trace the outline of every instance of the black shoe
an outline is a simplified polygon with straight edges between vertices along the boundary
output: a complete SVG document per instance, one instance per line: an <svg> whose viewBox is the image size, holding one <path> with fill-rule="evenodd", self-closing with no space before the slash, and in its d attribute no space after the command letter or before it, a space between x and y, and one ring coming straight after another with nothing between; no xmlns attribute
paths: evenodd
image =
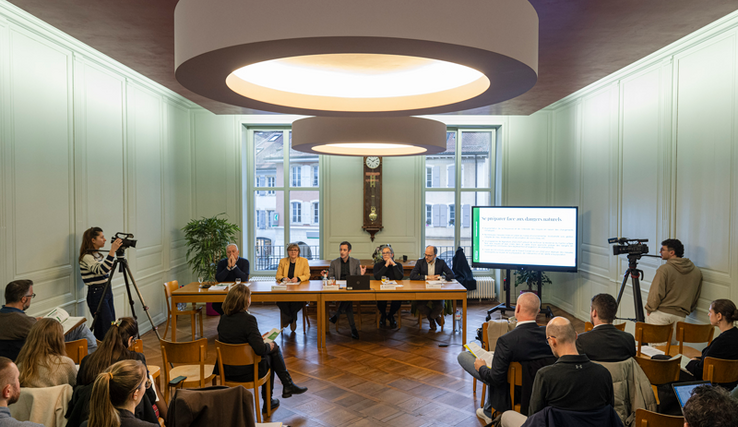
<svg viewBox="0 0 738 427"><path fill-rule="evenodd" d="M387 317L385 313L381 313L380 321L380 325L384 327L388 326L387 325Z"/></svg>
<svg viewBox="0 0 738 427"><path fill-rule="evenodd" d="M351 331L351 337L358 340L359 338L359 334L357 329L353 328Z"/></svg>
<svg viewBox="0 0 738 427"><path fill-rule="evenodd" d="M394 317L395 316L389 316L389 326L392 330L393 329L397 328L397 323Z"/></svg>
<svg viewBox="0 0 738 427"><path fill-rule="evenodd" d="M302 387L298 386L293 383L289 383L289 384L283 386L283 390L282 395L283 398L288 398L292 396L294 394L300 394L304 393L308 390L307 387Z"/></svg>
<svg viewBox="0 0 738 427"><path fill-rule="evenodd" d="M434 319L430 318L429 319L429 329L432 331L436 331L437 329L436 323Z"/></svg>
<svg viewBox="0 0 738 427"><path fill-rule="evenodd" d="M329 321L334 324L336 324L338 319L338 315L337 314L329 318Z"/></svg>
<svg viewBox="0 0 738 427"><path fill-rule="evenodd" d="M280 403L279 399L273 398L271 400L271 408L272 412L277 408L279 407ZM262 413L267 413L267 407L266 402L265 402L262 409Z"/></svg>

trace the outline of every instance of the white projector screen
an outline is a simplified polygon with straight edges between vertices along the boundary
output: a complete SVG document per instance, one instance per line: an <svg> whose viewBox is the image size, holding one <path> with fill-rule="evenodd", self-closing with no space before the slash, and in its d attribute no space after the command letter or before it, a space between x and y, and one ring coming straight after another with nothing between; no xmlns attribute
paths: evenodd
<svg viewBox="0 0 738 427"><path fill-rule="evenodd" d="M574 272L578 271L578 207L518 207L474 206L472 210L472 266L485 268L516 269Z"/></svg>

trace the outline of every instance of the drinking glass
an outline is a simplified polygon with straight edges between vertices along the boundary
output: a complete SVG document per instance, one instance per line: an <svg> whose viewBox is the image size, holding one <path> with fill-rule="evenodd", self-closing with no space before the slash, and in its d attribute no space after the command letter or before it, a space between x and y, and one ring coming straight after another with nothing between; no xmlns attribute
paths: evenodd
<svg viewBox="0 0 738 427"><path fill-rule="evenodd" d="M198 281L201 286L203 282L203 277L198 277Z"/></svg>
<svg viewBox="0 0 738 427"><path fill-rule="evenodd" d="M334 276L331 276L329 279L329 283L330 285L334 285L336 284L336 280Z"/></svg>
<svg viewBox="0 0 738 427"><path fill-rule="evenodd" d="M383 284L387 282L388 281L388 277L386 276L382 276L381 279L381 281Z"/></svg>
<svg viewBox="0 0 738 427"><path fill-rule="evenodd" d="M235 280L235 284L238 285L241 283L241 278L236 278Z"/></svg>

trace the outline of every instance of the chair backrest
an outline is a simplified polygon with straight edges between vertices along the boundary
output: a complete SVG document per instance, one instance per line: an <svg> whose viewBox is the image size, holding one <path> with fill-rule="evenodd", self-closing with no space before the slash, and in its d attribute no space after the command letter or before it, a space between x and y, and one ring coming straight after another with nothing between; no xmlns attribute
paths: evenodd
<svg viewBox="0 0 738 427"><path fill-rule="evenodd" d="M143 343L141 339L137 339L132 342L132 343L128 348L129 351L133 351L139 353L143 353Z"/></svg>
<svg viewBox="0 0 738 427"><path fill-rule="evenodd" d="M172 292L179 288L177 279L172 281L166 282L163 284L165 293L165 298L167 306L168 316L172 310L171 302Z"/></svg>
<svg viewBox="0 0 738 427"><path fill-rule="evenodd" d="M683 343L701 343L705 342L709 345L712 341L715 331L715 327L709 324L693 324L685 322L676 322L676 339L679 343L679 353L681 354L683 350Z"/></svg>
<svg viewBox="0 0 738 427"><path fill-rule="evenodd" d="M665 384L679 380L680 364L680 358L675 358L668 360L660 360L648 359L640 357L636 357L635 359L648 378L650 383L654 385L658 385Z"/></svg>
<svg viewBox="0 0 738 427"><path fill-rule="evenodd" d="M65 346L67 355L70 358L78 365L80 364L82 359L88 354L87 339L74 340L76 341L65 342Z"/></svg>
<svg viewBox="0 0 738 427"><path fill-rule="evenodd" d="M706 357L703 362L703 380L718 384L732 383L738 381L738 360L733 360L721 359L710 357Z"/></svg>
<svg viewBox="0 0 738 427"><path fill-rule="evenodd" d="M648 324L641 322L636 322L635 329L635 339L637 343L637 356L641 356L641 348L643 343L660 343L667 342L667 347L665 353L669 354L671 346L671 340L673 328L673 324L663 325Z"/></svg>
<svg viewBox="0 0 738 427"><path fill-rule="evenodd" d="M667 415L661 414L643 409L636 409L636 419L634 427L684 427L684 417Z"/></svg>
<svg viewBox="0 0 738 427"><path fill-rule="evenodd" d="M215 340L215 345L218 352L218 360L226 365L238 366L242 366L258 364L262 360L261 356L256 355L251 346L247 343L239 344L231 344L225 343Z"/></svg>
<svg viewBox="0 0 738 427"><path fill-rule="evenodd" d="M165 376L167 383L171 380L170 375L170 363L187 364L196 364L200 366L200 387L204 387L204 383L205 377L204 368L207 351L207 338L202 338L195 341L174 343L166 340L160 339L160 344L162 352L163 364L165 367Z"/></svg>
<svg viewBox="0 0 738 427"><path fill-rule="evenodd" d="M522 366L520 362L511 362L509 365L507 379L510 388L509 390L511 401L513 405L513 409L518 412L522 411L521 410L521 403L515 404L515 390L516 386L522 387Z"/></svg>
<svg viewBox="0 0 738 427"><path fill-rule="evenodd" d="M485 350L489 351L489 344L488 329L489 327L488 322L484 322L482 326L482 348Z"/></svg>
<svg viewBox="0 0 738 427"><path fill-rule="evenodd" d="M617 329L621 331L625 331L626 322L625 324L625 322L617 324L613 324L613 326ZM595 328L594 327L592 323L587 321L586 323L585 321L585 332L588 332Z"/></svg>

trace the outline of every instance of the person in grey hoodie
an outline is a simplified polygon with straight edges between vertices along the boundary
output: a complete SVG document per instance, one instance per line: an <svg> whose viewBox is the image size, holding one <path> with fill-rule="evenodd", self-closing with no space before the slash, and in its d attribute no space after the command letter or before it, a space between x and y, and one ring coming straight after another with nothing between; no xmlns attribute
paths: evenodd
<svg viewBox="0 0 738 427"><path fill-rule="evenodd" d="M658 268L651 284L645 308L647 313L646 323L655 324L674 324L679 321L683 321L695 309L701 293L702 281L702 272L689 259L683 258L684 252L684 245L678 239L667 239L662 242L661 259L668 261ZM672 335L672 344L676 344L675 336L676 327Z"/></svg>

